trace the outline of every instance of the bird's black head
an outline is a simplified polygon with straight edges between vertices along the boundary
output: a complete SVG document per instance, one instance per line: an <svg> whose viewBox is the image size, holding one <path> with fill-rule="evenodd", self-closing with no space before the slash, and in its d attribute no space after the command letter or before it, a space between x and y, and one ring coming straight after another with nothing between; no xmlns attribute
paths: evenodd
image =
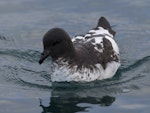
<svg viewBox="0 0 150 113"><path fill-rule="evenodd" d="M51 56L53 60L54 59L58 59L60 57L64 57L68 55L73 52L73 45L71 40L69 36L63 29L59 28L54 28L50 30L44 35L43 40L43 44L44 50L41 55L41 57L39 61L40 64L42 64L45 59L49 56Z"/></svg>

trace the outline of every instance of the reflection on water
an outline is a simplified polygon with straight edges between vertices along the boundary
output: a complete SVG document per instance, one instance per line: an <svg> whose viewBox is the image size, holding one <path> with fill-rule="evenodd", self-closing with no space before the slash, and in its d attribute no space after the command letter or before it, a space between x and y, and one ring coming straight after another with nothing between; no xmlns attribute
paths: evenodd
<svg viewBox="0 0 150 113"><path fill-rule="evenodd" d="M43 111L42 113L50 113L48 112L55 113L74 113L84 111L86 111L87 108L91 108L87 105L83 106L77 105L80 104L84 103L87 104L97 104L101 106L110 106L115 100L115 98L113 97L108 96L104 96L101 98L96 98L92 97L82 98L76 97L78 98L69 98L57 97L53 97L50 99L50 103L49 106L46 106L42 105L42 101L40 101L40 106L42 107Z"/></svg>
<svg viewBox="0 0 150 113"><path fill-rule="evenodd" d="M48 106L42 104L42 100L40 98L40 107L42 107L43 111L42 113L50 113L48 112L55 113L74 113L83 111L87 111L87 109L91 109L90 104L94 105L94 104L102 106L109 106L115 101L115 97L110 96L106 95L102 96L101 95L97 95L97 97L88 96L86 97L82 97L82 96L87 94L87 92L82 91L83 95L82 94L80 95L76 95L72 93L74 92L69 92L70 94L68 95L68 91L65 92L65 91L62 92L60 91L53 92L51 99L50 97L50 102ZM89 91L89 93L93 93L91 92ZM54 92L55 92L55 96L54 93ZM67 92L67 96L66 94Z"/></svg>

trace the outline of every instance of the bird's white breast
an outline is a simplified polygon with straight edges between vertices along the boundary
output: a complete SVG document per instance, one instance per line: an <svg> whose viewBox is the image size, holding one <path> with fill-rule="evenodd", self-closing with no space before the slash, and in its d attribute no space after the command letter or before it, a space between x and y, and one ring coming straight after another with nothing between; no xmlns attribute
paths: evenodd
<svg viewBox="0 0 150 113"><path fill-rule="evenodd" d="M55 81L60 82L68 82L72 81L81 82L88 82L96 80L100 80L109 78L113 77L113 76L116 72L118 68L120 65L120 63L113 61L109 63L108 62L105 70L104 70L102 66L100 65L102 64L96 64L97 69L95 69L92 71L87 68L84 68L81 70L76 71L76 68L78 67L74 66L73 68L68 68L67 63L64 63L66 64L60 66L57 64L53 64L54 67L52 68L55 68L54 71L51 76L51 79L54 83Z"/></svg>

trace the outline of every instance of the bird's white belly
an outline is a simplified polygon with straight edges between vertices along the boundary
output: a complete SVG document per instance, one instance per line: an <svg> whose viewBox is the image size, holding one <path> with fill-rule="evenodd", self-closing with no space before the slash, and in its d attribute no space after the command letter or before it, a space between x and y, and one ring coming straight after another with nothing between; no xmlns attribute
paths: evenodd
<svg viewBox="0 0 150 113"><path fill-rule="evenodd" d="M96 64L97 69L94 69L92 72L90 69L84 68L80 70L75 71L77 67L75 66L71 68L68 68L67 65L62 65L60 66L56 64L53 64L52 67L53 67L51 77L52 82L66 82L64 81L68 82L72 81L81 82L88 82L96 80L101 80L113 77L117 70L120 65L120 63L118 62L113 61L108 63L107 64L105 71L102 66L100 65L102 64Z"/></svg>

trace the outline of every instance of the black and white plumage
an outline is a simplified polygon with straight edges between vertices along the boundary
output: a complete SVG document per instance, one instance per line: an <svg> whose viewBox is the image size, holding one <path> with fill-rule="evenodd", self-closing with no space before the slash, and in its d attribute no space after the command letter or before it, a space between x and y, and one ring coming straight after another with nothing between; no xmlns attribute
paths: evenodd
<svg viewBox="0 0 150 113"><path fill-rule="evenodd" d="M52 71L51 80L54 81L58 82L67 81L81 81L86 82L105 79L113 77L117 70L120 65L119 53L119 49L118 46L113 37L114 37L115 33L112 29L108 21L103 17L101 17L98 22L97 27L91 30L86 34L82 36L77 36L71 39L70 37L63 29L59 28L54 28L48 31L45 35L43 39L44 50L41 57L39 61L40 65L48 56L51 56L53 62L51 66Z"/></svg>

